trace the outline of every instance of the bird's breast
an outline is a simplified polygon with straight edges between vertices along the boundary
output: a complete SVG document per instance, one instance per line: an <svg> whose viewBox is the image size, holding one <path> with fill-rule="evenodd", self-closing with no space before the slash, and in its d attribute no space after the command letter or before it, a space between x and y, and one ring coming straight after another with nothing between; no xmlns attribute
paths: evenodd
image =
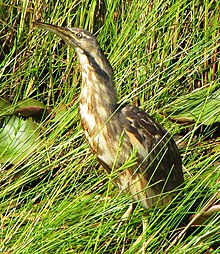
<svg viewBox="0 0 220 254"><path fill-rule="evenodd" d="M114 162L115 158L115 152L117 144L117 138L116 135L112 141L112 136L109 132L108 127L106 124L102 125L102 126L98 124L99 120L94 118L94 116L90 114L86 116L88 117L87 118L81 117L82 128L84 132L87 141L89 145L92 152L102 161L111 168Z"/></svg>
<svg viewBox="0 0 220 254"><path fill-rule="evenodd" d="M118 115L110 116L105 116L106 111L105 108L100 107L98 108L93 108L87 103L81 103L80 106L81 123L84 134L92 152L95 154L100 161L104 162L107 167L112 168L113 165L122 165L125 161L129 159L132 149L131 144L129 143L127 138L123 138L123 135L127 135L124 131L119 119Z"/></svg>

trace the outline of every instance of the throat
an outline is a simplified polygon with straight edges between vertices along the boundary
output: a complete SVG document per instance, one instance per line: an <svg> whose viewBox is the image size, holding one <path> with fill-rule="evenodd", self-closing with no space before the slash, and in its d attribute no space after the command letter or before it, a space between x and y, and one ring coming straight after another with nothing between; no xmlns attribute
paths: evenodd
<svg viewBox="0 0 220 254"><path fill-rule="evenodd" d="M82 127L86 136L93 132L98 132L111 117L116 109L117 99L116 93L112 79L112 77L110 77L106 74L101 73L97 73L93 66L84 64L82 71L82 83L80 99L80 112L82 124Z"/></svg>
<svg viewBox="0 0 220 254"><path fill-rule="evenodd" d="M116 109L117 99L116 93L113 80L113 72L110 64L102 52L98 47L96 50L89 52L78 49L77 52L80 61L82 73L82 82L80 100L80 113L81 117L82 127L86 136L93 135L98 132L111 117L115 110Z"/></svg>

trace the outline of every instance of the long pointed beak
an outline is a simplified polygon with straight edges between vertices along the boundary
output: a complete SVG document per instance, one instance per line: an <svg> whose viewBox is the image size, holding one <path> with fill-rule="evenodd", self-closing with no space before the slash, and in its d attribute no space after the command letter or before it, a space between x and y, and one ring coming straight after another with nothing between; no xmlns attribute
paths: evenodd
<svg viewBox="0 0 220 254"><path fill-rule="evenodd" d="M45 23L37 21L36 21L32 23L35 25L33 26L37 26L44 29L48 31L56 34L69 44L73 46L77 46L72 44L74 43L72 36L71 35L72 33L70 29L65 27L62 27ZM75 43L77 44L76 41Z"/></svg>

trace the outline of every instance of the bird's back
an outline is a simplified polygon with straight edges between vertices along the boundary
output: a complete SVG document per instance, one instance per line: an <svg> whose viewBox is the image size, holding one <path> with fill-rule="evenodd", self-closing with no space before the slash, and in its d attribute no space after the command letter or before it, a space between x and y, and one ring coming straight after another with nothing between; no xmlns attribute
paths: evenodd
<svg viewBox="0 0 220 254"><path fill-rule="evenodd" d="M173 190L180 186L183 182L183 178L181 158L174 140L162 126L153 119L145 112L138 108L130 105L126 105L118 110L106 124L105 128L100 131L98 135L104 136L110 134L109 141L110 148L106 147L104 152L102 147L102 153L97 155L100 162L105 168L108 173L113 173L115 176L113 181L117 187L132 196L133 199L141 202L142 206L146 209L156 204L160 206L168 203L177 193ZM127 163L133 157L132 164ZM105 146L109 146L106 142Z"/></svg>

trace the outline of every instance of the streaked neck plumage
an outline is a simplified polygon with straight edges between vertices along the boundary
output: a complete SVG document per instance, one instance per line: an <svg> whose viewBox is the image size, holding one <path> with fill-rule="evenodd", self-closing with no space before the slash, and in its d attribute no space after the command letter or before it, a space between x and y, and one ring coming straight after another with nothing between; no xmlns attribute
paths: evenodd
<svg viewBox="0 0 220 254"><path fill-rule="evenodd" d="M95 127L95 125L99 123L102 124L108 120L116 109L117 97L114 85L113 78L113 71L108 61L100 49L96 49L92 52L88 52L78 48L76 50L80 61L82 72L82 83L80 99L80 111L82 122L87 122L91 129Z"/></svg>

